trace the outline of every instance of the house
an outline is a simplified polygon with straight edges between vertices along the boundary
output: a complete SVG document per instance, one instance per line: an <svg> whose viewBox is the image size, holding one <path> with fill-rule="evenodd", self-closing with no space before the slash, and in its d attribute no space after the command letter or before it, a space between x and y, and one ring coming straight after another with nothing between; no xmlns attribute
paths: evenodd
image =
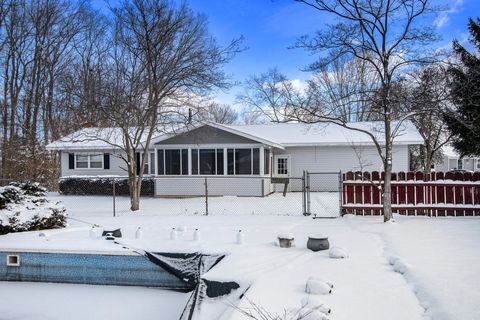
<svg viewBox="0 0 480 320"><path fill-rule="evenodd" d="M351 170L382 171L382 163L374 144L368 134L350 130L334 124L310 124L290 123L243 125L229 125L214 123L204 123L194 126L190 126L171 134L164 134L154 137L149 147L149 156L145 173L155 177L155 196L196 196L205 194L205 177L208 177L208 194L214 195L263 196L284 187L283 183L288 182L288 191L300 191L302 184L301 178L304 170L315 172L333 172L335 178L316 182L318 191L331 191L338 190L338 172ZM121 158L122 152L118 146L121 142L121 136L115 128L95 129L90 128L82 130L48 145L46 149L59 151L61 159L61 176L103 176L107 175L126 176L125 163ZM393 146L393 171L409 171L409 146L423 143L422 139L412 124L406 122L400 129ZM382 131L378 122L360 122L350 124L356 128L369 131L382 142Z"/></svg>
<svg viewBox="0 0 480 320"><path fill-rule="evenodd" d="M434 170L437 171L444 171L444 172L452 170L465 170L474 172L475 171L480 171L480 158L470 157L461 157L455 150L452 146L447 145L442 148L442 154L441 158L438 162L434 164Z"/></svg>

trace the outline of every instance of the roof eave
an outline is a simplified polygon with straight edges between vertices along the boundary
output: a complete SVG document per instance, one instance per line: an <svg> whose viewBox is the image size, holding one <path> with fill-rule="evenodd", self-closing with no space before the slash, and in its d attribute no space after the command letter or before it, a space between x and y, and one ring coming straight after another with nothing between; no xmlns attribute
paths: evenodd
<svg viewBox="0 0 480 320"><path fill-rule="evenodd" d="M281 144L285 147L299 147L320 146L374 146L376 145L372 142L319 142L317 143L283 143ZM423 144L423 142L415 141L402 141L400 142L393 142L393 145L419 145ZM386 144L383 143L378 143L382 146Z"/></svg>

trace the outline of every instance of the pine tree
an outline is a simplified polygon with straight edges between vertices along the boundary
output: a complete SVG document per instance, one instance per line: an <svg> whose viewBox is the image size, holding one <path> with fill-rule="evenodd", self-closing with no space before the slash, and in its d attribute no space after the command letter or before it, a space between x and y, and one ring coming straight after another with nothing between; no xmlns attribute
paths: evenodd
<svg viewBox="0 0 480 320"><path fill-rule="evenodd" d="M448 126L453 135L452 143L462 156L476 156L480 155L480 18L477 18L477 22L470 18L468 26L471 36L470 41L477 51L477 54L470 52L466 49L457 41L453 41L453 48L455 52L460 60L460 64L449 69L451 80L450 84L451 92L456 109L446 114L445 119Z"/></svg>

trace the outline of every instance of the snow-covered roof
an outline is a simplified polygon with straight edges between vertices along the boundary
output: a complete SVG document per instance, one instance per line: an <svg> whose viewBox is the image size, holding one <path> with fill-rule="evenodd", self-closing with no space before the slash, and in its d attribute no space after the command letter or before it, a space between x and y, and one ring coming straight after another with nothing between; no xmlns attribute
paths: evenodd
<svg viewBox="0 0 480 320"><path fill-rule="evenodd" d="M297 123L280 123L245 125L229 125L214 123L204 123L196 126L190 126L178 130L174 130L172 134L158 133L152 140L152 144L182 133L204 126L210 126L257 141L261 143L282 149L295 146L307 146L362 145L374 145L371 137L364 132L348 129L338 125L330 123L307 124ZM123 145L122 131L118 128L85 128L47 145L47 150L83 150L108 149ZM423 140L414 126L409 122L404 122L399 128L393 144L400 145L423 144ZM352 128L367 131L377 137L379 142L383 141L384 130L381 122L359 122L347 124ZM392 127L396 127L395 122Z"/></svg>
<svg viewBox="0 0 480 320"><path fill-rule="evenodd" d="M277 123L275 124L239 125L217 125L221 128L224 127L256 137L279 144L285 147L298 146L331 145L349 145L353 144L368 145L374 144L371 137L363 132L348 129L336 124L330 123L307 124L297 123ZM409 122L404 122L400 127L397 135L394 140L394 144L400 145L421 144L424 141L414 126ZM378 138L379 142L383 141L384 130L381 122L358 122L348 124L348 126L362 130L368 131ZM394 122L393 127L397 126Z"/></svg>
<svg viewBox="0 0 480 320"><path fill-rule="evenodd" d="M449 158L459 158L459 155L452 146L448 145L446 145L442 147L442 151L443 155Z"/></svg>
<svg viewBox="0 0 480 320"><path fill-rule="evenodd" d="M98 127L94 127L92 128L85 128L77 131L51 143L46 146L46 150L84 150L107 149L118 148L123 146L123 134L121 128L111 127L100 128ZM141 141L146 140L148 134L144 133ZM134 134L135 129L132 129L132 134Z"/></svg>

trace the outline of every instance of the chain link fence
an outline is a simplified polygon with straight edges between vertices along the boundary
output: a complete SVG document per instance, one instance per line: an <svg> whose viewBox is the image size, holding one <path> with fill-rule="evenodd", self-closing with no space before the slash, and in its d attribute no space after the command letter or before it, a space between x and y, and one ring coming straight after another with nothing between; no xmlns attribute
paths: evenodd
<svg viewBox="0 0 480 320"><path fill-rule="evenodd" d="M305 171L304 173L306 189L305 191L306 201L306 211L317 218L332 218L340 216L341 198L341 191L342 177L341 172L313 172Z"/></svg>
<svg viewBox="0 0 480 320"><path fill-rule="evenodd" d="M142 181L142 196L140 200L140 213L147 215L305 215L311 214L315 217L339 217L338 173L310 173L306 171L301 177L220 176L197 176L160 177L146 176ZM128 181L126 177L111 176L85 177L76 176L60 178L57 188L50 188L50 199L64 202L70 216L121 216L131 213ZM4 179L0 181L0 186L12 182Z"/></svg>

